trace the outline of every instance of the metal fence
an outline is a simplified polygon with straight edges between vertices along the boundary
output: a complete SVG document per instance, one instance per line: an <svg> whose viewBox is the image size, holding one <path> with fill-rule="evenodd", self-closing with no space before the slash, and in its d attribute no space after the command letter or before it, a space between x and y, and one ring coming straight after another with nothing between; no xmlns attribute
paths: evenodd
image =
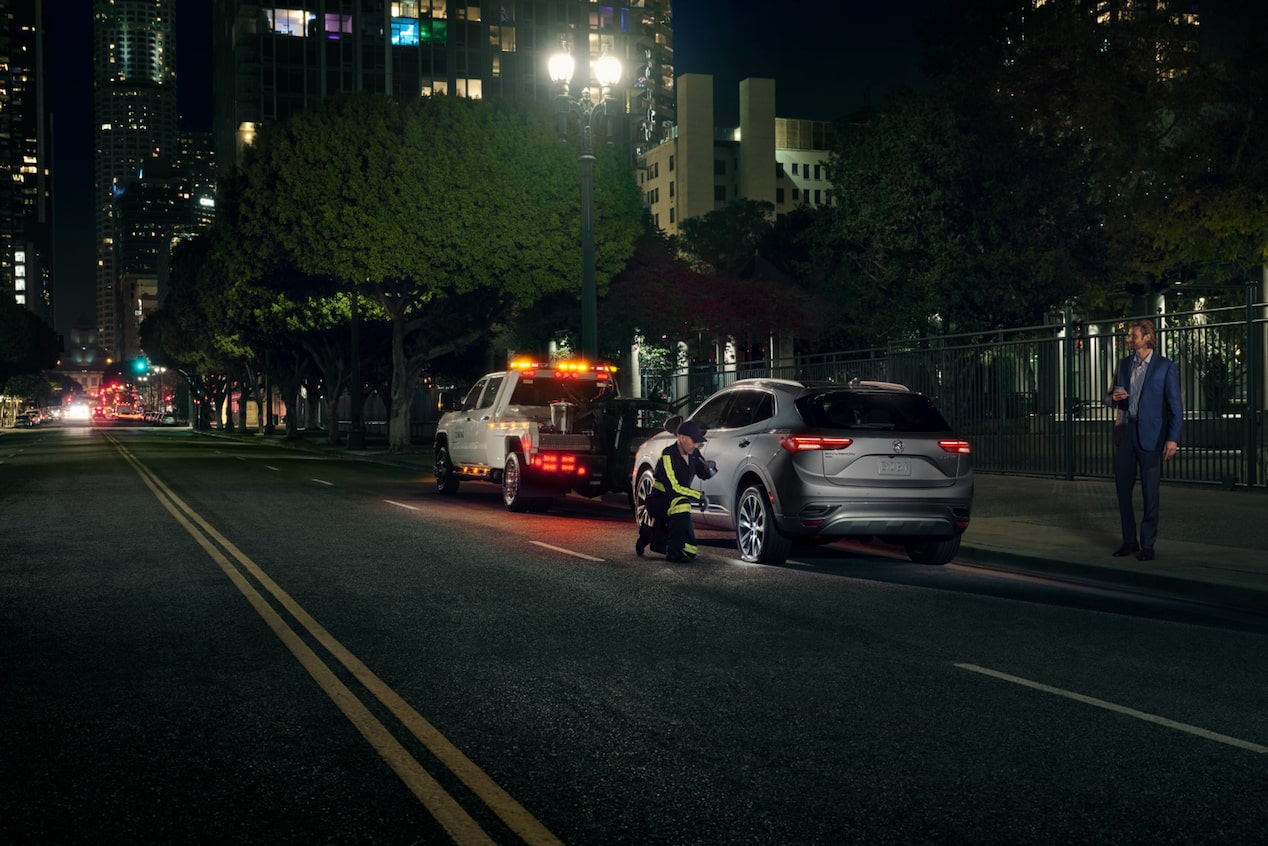
<svg viewBox="0 0 1268 846"><path fill-rule="evenodd" d="M977 469L988 472L1075 477L1113 478L1111 432L1114 411L1104 404L1118 362L1129 352L1124 340L1129 319L1087 322L1067 309L1049 324L979 335L953 335L892 344L887 347L771 361L692 366L670 373L643 373L644 396L659 396L692 409L708 394L743 377L768 377L844 381L855 378L897 382L931 396L957 431L972 441ZM1263 423L1268 377L1265 362L1268 334L1265 303L1149 316L1158 328L1158 351L1178 364L1186 409L1179 457L1164 464L1164 479L1224 486L1263 487L1268 476L1268 450Z"/></svg>

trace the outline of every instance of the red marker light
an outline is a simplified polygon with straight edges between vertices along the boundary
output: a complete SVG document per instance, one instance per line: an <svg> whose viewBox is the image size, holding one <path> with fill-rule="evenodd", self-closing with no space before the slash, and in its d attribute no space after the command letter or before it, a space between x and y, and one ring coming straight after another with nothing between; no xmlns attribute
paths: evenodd
<svg viewBox="0 0 1268 846"><path fill-rule="evenodd" d="M785 435L780 438L781 447L788 452L797 453L805 451L828 450L834 450L847 448L852 444L853 440L847 437L805 436Z"/></svg>

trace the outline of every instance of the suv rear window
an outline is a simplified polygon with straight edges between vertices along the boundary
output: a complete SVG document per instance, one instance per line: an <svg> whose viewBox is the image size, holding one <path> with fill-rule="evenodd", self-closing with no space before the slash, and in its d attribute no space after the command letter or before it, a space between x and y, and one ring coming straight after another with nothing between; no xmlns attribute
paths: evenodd
<svg viewBox="0 0 1268 846"><path fill-rule="evenodd" d="M950 426L928 398L920 394L883 391L838 390L808 394L796 400L795 404L803 420L812 428L859 429L902 432L950 432Z"/></svg>

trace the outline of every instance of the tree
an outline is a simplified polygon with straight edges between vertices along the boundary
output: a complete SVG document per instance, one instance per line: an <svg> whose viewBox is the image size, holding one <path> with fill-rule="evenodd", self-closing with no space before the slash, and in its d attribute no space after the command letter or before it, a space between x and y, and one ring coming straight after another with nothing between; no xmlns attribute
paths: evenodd
<svg viewBox="0 0 1268 846"><path fill-rule="evenodd" d="M180 242L172 252L169 291L160 309L144 321L140 329L142 345L152 359L176 371L186 380L195 405L192 422L196 429L209 425L212 414L220 409L230 391L235 359L244 353L228 310L231 300L227 293L227 281L222 265L215 261L216 235L212 234Z"/></svg>
<svg viewBox="0 0 1268 846"><path fill-rule="evenodd" d="M1062 161L1063 193L1081 202L1095 217L1105 258L1091 301L1095 306L1126 302L1129 296L1150 299L1171 287L1218 271L1217 266L1256 264L1264 246L1252 233L1262 229L1263 212L1254 197L1263 181L1254 147L1262 135L1263 49L1259 37L1266 19L1263 4L1211 4L1211 12L1228 14L1221 31L1208 28L1207 5L1203 3L1200 29L1194 26L1194 4L1185 0L1164 0L1143 4L1052 2L1030 6L1002 0L987 0L949 11L930 31L937 33L933 51L938 69L978 91L989 92L1043 160ZM1238 68L1227 64L1229 35L1241 34L1245 61Z"/></svg>
<svg viewBox="0 0 1268 846"><path fill-rule="evenodd" d="M1202 80L1201 132L1194 132L1191 142L1174 151L1168 165L1182 175L1170 196L1143 221L1142 228L1151 235L1155 261L1146 269L1157 278L1177 278L1201 292L1236 290L1250 277L1261 277L1268 262L1268 58L1255 36L1247 35L1247 42L1208 65ZM1250 25L1248 32L1260 33L1268 22L1268 9L1258 6L1258 21Z"/></svg>
<svg viewBox="0 0 1268 846"><path fill-rule="evenodd" d="M697 270L722 276L732 276L749 261L770 229L774 206L769 202L740 198L698 217L683 219L676 245Z"/></svg>
<svg viewBox="0 0 1268 846"><path fill-rule="evenodd" d="M636 333L648 338L672 340L707 338L710 342L730 339L767 338L774 331L813 333L817 328L818 305L808 293L789 281L700 273L677 255L674 243L656 233L641 238L627 269L614 280L603 308L605 332L630 340Z"/></svg>
<svg viewBox="0 0 1268 846"><path fill-rule="evenodd" d="M331 101L262 132L244 162L239 230L247 254L275 255L307 275L331 277L345 293L355 291L382 310L392 325L392 382L389 448L398 452L409 448L408 413L418 375L427 362L473 343L509 308L579 284L579 174L575 161L558 141L548 115L503 101L475 101L439 96L398 104L379 96L359 95ZM597 275L602 286L631 250L643 209L629 167L596 182Z"/></svg>
<svg viewBox="0 0 1268 846"><path fill-rule="evenodd" d="M1049 306L1088 293L1087 280L1097 278L1101 251L1093 221L1085 205L1065 191L1069 163L1033 145L990 98L950 85L932 92L907 94L863 123L840 126L828 165L833 178L832 205L818 216L814 238L817 292L833 303L834 324L828 336L839 347L864 347L950 328L963 331L1037 322Z"/></svg>

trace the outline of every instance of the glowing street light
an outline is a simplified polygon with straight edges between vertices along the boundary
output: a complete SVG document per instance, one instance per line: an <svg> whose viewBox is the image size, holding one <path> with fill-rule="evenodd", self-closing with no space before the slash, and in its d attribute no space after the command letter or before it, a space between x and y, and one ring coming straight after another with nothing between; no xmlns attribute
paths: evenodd
<svg viewBox="0 0 1268 846"><path fill-rule="evenodd" d="M606 117L613 86L619 81L622 71L621 63L613 56L605 55L593 64L590 77L599 86L597 91L588 84L575 99L570 95L570 83L575 70L575 61L568 52L559 52L548 60L548 70L551 78L559 87L559 100L565 113L570 110L578 115L581 134L579 161L581 169L582 307L581 343L583 356L590 362L598 359L597 304L593 207L593 181L595 157L593 143L593 128L597 117Z"/></svg>

